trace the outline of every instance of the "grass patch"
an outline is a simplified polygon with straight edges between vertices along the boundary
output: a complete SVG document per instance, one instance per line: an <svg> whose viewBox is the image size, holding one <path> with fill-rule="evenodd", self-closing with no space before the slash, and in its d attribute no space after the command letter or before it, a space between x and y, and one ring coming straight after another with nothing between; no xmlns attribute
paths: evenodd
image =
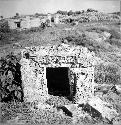
<svg viewBox="0 0 121 125"><path fill-rule="evenodd" d="M90 27L86 29L86 31L93 32L101 33L105 31L110 33L112 36L112 38L119 39L121 38L121 34L119 32L118 33L116 29L109 28L103 27Z"/></svg>
<svg viewBox="0 0 121 125"><path fill-rule="evenodd" d="M21 73L20 68L21 66L19 62L21 57L21 55L19 54L16 56L12 53L8 55L3 58L0 59L0 99L1 97L0 101L3 102L11 102L16 100L22 102L23 100L23 90L22 86Z"/></svg>
<svg viewBox="0 0 121 125"><path fill-rule="evenodd" d="M91 51L95 51L93 52L98 53L100 51L105 51L107 49L105 45L103 44L105 43L100 43L96 41L92 40L89 38L83 33L80 35L69 35L63 38L62 40L63 42L64 40L63 39L66 39L68 42L69 43L77 45L80 45L84 47L86 47Z"/></svg>
<svg viewBox="0 0 121 125"><path fill-rule="evenodd" d="M118 66L109 64L110 65L99 64L101 65L96 66L95 69L94 81L99 84L119 84L121 79L121 78Z"/></svg>
<svg viewBox="0 0 121 125"><path fill-rule="evenodd" d="M112 45L119 47L121 47L121 40L119 39L111 38L113 39L108 39L104 42L107 42L111 44Z"/></svg>
<svg viewBox="0 0 121 125"><path fill-rule="evenodd" d="M24 33L22 33L16 30L11 30L10 32L6 33L0 32L0 45L3 46L7 44L11 44L19 41L20 40L24 39L25 37Z"/></svg>

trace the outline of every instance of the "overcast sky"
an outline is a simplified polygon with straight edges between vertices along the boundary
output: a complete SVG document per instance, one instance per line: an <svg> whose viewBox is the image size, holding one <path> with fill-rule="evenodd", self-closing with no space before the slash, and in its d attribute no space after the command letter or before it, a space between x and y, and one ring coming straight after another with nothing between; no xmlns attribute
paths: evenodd
<svg viewBox="0 0 121 125"><path fill-rule="evenodd" d="M79 10L84 10L88 8L92 8L105 12L109 12L120 11L120 1L116 0L0 0L0 15L4 15L2 16L7 17L14 16L16 13L17 12L21 14L26 14L43 13L48 13L48 12L52 13L57 11L58 10L74 10L72 11Z"/></svg>

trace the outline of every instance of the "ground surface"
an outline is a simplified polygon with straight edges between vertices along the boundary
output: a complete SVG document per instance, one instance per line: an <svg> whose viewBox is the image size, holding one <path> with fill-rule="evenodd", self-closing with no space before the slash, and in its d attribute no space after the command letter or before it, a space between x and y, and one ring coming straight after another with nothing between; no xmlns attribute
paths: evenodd
<svg viewBox="0 0 121 125"><path fill-rule="evenodd" d="M50 44L53 45L57 44L62 43L64 37L65 38L69 41L68 44L73 44L82 45L82 43L86 43L86 45L85 46L96 53L96 56L102 60L105 65L107 65L111 64L112 67L118 67L118 71L115 72L117 73L109 73L106 75L110 74L113 77L118 75L121 76L121 41L120 36L121 38L120 28L118 24L113 22L113 23L102 22L100 23L85 23L74 26L63 24L62 26L61 24L41 30L34 32L21 32L18 34L9 38L9 44L3 44L1 40L0 43L0 57L2 57L10 53L10 52L14 52L15 54L19 53L22 49L29 46L48 45ZM28 119L28 124L31 124L38 123L43 125L45 121L46 117L47 119L47 116L52 124L72 124L72 120L70 117L66 116L62 116L60 115L56 112L47 111L47 112L39 110L30 110L25 104L25 107L20 104L16 107L17 111L14 108L10 108L6 103L4 108L7 109L3 111L6 113L3 115L6 117L2 117L2 124L3 124L10 119L9 123L12 122L11 125L18 124L15 122L19 119L22 125L23 124L27 123L27 117ZM104 41L99 42L94 39L97 39L93 37L88 33L91 32L100 33L103 31L109 31L113 37ZM112 103L118 107L118 110L121 114L121 104L120 99L121 101L121 97L120 95L110 94L110 96L105 94L102 98L110 102L110 98L112 99ZM90 125L94 123L85 123L83 120L76 124L78 125L79 124L84 125L82 124ZM116 81L115 79L114 83L119 84L121 84L121 80ZM99 76L96 74L98 77L96 82L100 84ZM109 78L108 81L109 79L108 84L112 84L114 82L111 82ZM101 122L96 125L103 125L103 122ZM11 119L11 114L13 114L13 122ZM101 70L102 73L107 73L107 70L106 72ZM99 73L100 69L96 71ZM45 113L46 115L42 115L42 113ZM20 113L14 113L18 111ZM95 36L96 37L97 36L93 34L93 36ZM55 120L52 120L52 116L53 118ZM101 62L100 60L99 63ZM119 124L120 125L121 121Z"/></svg>

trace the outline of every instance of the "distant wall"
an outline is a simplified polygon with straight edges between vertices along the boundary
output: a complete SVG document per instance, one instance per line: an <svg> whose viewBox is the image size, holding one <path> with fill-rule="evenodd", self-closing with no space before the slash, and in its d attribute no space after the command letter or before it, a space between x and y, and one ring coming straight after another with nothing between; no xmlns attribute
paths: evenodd
<svg viewBox="0 0 121 125"><path fill-rule="evenodd" d="M10 20L9 19L8 24L10 28L11 29L17 29L17 25L15 24L14 20Z"/></svg>
<svg viewBox="0 0 121 125"><path fill-rule="evenodd" d="M35 18L31 19L29 18L26 18L22 19L18 19L20 20L12 19L8 20L8 23L10 27L10 29L18 29L16 28L23 29L28 29L34 27L39 27L41 24L41 22L39 18ZM20 27L17 27L17 23L19 22L20 23Z"/></svg>

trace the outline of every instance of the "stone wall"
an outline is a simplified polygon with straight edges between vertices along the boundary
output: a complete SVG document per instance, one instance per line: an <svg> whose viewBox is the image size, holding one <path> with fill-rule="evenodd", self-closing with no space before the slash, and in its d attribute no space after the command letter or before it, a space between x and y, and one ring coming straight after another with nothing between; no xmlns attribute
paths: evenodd
<svg viewBox="0 0 121 125"><path fill-rule="evenodd" d="M22 78L24 89L24 96L26 101L33 101L37 100L43 102L45 102L49 97L47 85L46 72L46 67L54 67L52 68L59 67L69 67L70 71L70 84L73 88L74 85L76 85L76 93L73 97L75 102L77 103L82 100L86 100L92 96L93 96L94 86L93 87L94 81L94 56L95 56L93 52L90 52L85 48L78 46L71 46L64 44L60 44L62 45L47 46L43 46L33 47L27 48L21 51L22 55L21 64L21 68Z"/></svg>
<svg viewBox="0 0 121 125"><path fill-rule="evenodd" d="M9 19L8 21L8 25L10 28L11 29L17 29L17 24L14 22L18 22L20 20L13 19Z"/></svg>
<svg viewBox="0 0 121 125"><path fill-rule="evenodd" d="M39 18L34 18L30 19L29 17L25 18L13 19L9 19L8 22L10 29L18 29L16 28L23 29L29 29L33 27L39 27L41 24L41 22ZM20 27L17 27L16 21L17 22L21 23L20 24Z"/></svg>
<svg viewBox="0 0 121 125"><path fill-rule="evenodd" d="M119 16L115 14L109 14L101 12L86 12L82 13L78 15L70 17L71 16L62 17L61 21L62 19L62 22L67 23L67 19L70 18L75 20L81 23L86 22L97 22L110 21L108 22L113 21L120 22L120 16Z"/></svg>
<svg viewBox="0 0 121 125"><path fill-rule="evenodd" d="M59 19L59 15L57 13L54 17L54 22L55 24L59 24L60 20Z"/></svg>
<svg viewBox="0 0 121 125"><path fill-rule="evenodd" d="M40 20L39 18L34 18L30 20L30 27L39 27L41 25Z"/></svg>
<svg viewBox="0 0 121 125"><path fill-rule="evenodd" d="M22 20L21 23L21 28L23 29L27 29L31 28L29 19L28 21L26 20Z"/></svg>

